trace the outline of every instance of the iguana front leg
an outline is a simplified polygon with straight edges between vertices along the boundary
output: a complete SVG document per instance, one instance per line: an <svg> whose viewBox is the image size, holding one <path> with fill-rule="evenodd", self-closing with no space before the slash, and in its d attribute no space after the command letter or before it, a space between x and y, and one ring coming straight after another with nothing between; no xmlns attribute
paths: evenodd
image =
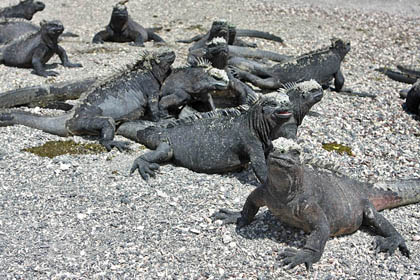
<svg viewBox="0 0 420 280"><path fill-rule="evenodd" d="M242 211L233 211L225 209L221 209L217 212L212 215L213 220L222 220L223 224L227 224L236 223L237 225L237 229L240 229L245 226L250 224L254 218L260 207L265 206L265 202L264 198L265 194L265 188L260 187L255 189L254 189L248 197L243 207Z"/></svg>
<svg viewBox="0 0 420 280"><path fill-rule="evenodd" d="M184 105L189 101L191 100L191 96L189 94L182 90L175 90L175 91L161 98L159 102L159 107L160 113L162 118L167 117L169 116L168 112L168 108L172 108L177 107Z"/></svg>
<svg viewBox="0 0 420 280"><path fill-rule="evenodd" d="M283 265L288 265L287 268L290 269L300 264L305 264L308 271L311 268L313 263L318 262L323 253L326 242L328 240L330 233L329 223L325 214L321 207L317 203L305 201L299 202L299 206L296 206L297 218L301 220L308 225L311 232L303 248L299 250L292 248L286 248L280 255L283 260Z"/></svg>
<svg viewBox="0 0 420 280"><path fill-rule="evenodd" d="M57 51L58 56L59 56L62 63L64 67L70 67L68 68L78 67L82 67L82 64L78 63L70 63L67 55L65 49L60 46L58 46Z"/></svg>
<svg viewBox="0 0 420 280"><path fill-rule="evenodd" d="M103 30L94 35L93 40L92 38L92 43L98 44L102 44L106 41L110 39L113 35L107 30Z"/></svg>
<svg viewBox="0 0 420 280"><path fill-rule="evenodd" d="M173 151L169 144L165 142L161 142L156 149L156 150L148 152L142 155L135 160L130 170L130 175L137 170L144 180L148 180L150 176L154 177L155 175L154 169L155 170L159 169L159 163L168 162L173 156Z"/></svg>
<svg viewBox="0 0 420 280"><path fill-rule="evenodd" d="M42 62L44 57L48 55L48 50L46 47L40 46L35 51L32 57L31 64L32 62L32 67L34 68L35 74L45 77L50 76L57 76L59 73L55 71L46 71Z"/></svg>
<svg viewBox="0 0 420 280"><path fill-rule="evenodd" d="M381 214L377 212L373 205L369 201L365 201L365 204L363 212L363 224L373 227L376 232L382 236L378 236L376 240L376 252L388 252L391 256L398 247L403 255L409 258L410 253L405 243L404 239L396 230L388 220L384 218Z"/></svg>
<svg viewBox="0 0 420 280"><path fill-rule="evenodd" d="M337 73L334 76L334 82L335 90L338 92L340 92L344 85L344 76L340 69L339 69Z"/></svg>
<svg viewBox="0 0 420 280"><path fill-rule="evenodd" d="M131 40L132 40L132 44L140 47L144 47L145 46L144 43L145 39L140 32L130 31L128 35Z"/></svg>

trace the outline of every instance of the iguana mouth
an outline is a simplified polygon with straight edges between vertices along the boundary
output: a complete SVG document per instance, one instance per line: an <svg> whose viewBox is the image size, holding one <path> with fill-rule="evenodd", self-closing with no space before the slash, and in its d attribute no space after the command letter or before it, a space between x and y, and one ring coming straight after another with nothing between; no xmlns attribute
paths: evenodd
<svg viewBox="0 0 420 280"><path fill-rule="evenodd" d="M316 101L321 100L323 96L323 91L321 90L322 91L317 91L319 92L315 93L314 98Z"/></svg>
<svg viewBox="0 0 420 280"><path fill-rule="evenodd" d="M287 111L276 111L275 114L281 118L290 118L292 114L291 112Z"/></svg>

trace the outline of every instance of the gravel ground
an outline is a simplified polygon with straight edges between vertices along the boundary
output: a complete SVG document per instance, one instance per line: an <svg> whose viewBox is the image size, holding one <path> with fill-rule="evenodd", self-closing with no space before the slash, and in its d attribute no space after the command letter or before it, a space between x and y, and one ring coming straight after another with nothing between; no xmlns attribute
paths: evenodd
<svg viewBox="0 0 420 280"><path fill-rule="evenodd" d="M254 223L237 233L233 225L223 226L209 218L220 207L240 209L247 195L257 184L251 170L225 175L198 174L183 168L165 165L155 179L145 183L138 174L128 177L128 171L134 159L143 151L140 145L133 143L131 152L123 153L116 151L94 155L60 156L53 159L39 157L20 150L54 140L65 139L21 126L0 127L0 279L305 279L420 279L420 204L413 205L383 212L407 241L413 257L407 259L398 252L390 258L383 254L375 255L372 249L373 234L365 229L348 236L329 239L323 256L310 273L301 266L288 271L282 268L277 256L286 246L301 247L306 235L298 230L282 225L265 209L261 210ZM244 28L252 28L269 31L282 36L286 42L284 46L256 40L261 47L286 54L296 55L317 48L329 45L329 39L335 36L351 40L352 49L342 66L348 88L378 94L376 99L349 97L327 91L324 98L314 109L320 117L306 117L298 135L307 155L355 178L372 181L420 177L420 124L402 111L398 91L408 86L389 80L372 70L379 66L392 66L398 63L419 65L420 27L420 1L371 1L364 7L361 1L339 1L345 8L330 7L329 1L320 1L317 7L306 1L245 1L201 1L133 1L128 4L132 17L145 26L163 26L160 34L177 53L177 66L184 63L188 46L175 43L176 39L187 38L209 27L214 19L225 18ZM85 67L69 69L56 65L59 77L45 79L31 74L31 70L11 68L0 65L0 91L31 85L108 75L122 69L137 58L140 49L124 44L93 45L89 43L94 33L107 24L114 1L44 0L47 6L45 11L36 15L34 21L59 18L65 24L66 30L80 34L80 38L66 38L61 44L67 51L72 62L81 62ZM323 150L320 144L334 141L351 147L355 156L342 155ZM52 110L30 109L46 114L59 113ZM76 142L90 142L80 137L72 137ZM146 48L153 48L153 43L146 43Z"/></svg>

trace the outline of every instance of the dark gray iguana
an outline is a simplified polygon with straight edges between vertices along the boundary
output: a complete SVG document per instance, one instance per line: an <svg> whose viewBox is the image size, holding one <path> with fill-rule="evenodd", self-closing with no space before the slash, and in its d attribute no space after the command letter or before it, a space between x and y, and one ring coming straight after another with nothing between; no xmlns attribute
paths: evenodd
<svg viewBox="0 0 420 280"><path fill-rule="evenodd" d="M175 59L175 52L167 50L161 50L156 53L145 53L133 67L101 83L85 96L81 98L81 102L68 113L58 116L51 117L47 116L41 116L24 112L8 112L0 113L0 126L19 124L42 130L49 133L61 136L80 135L96 135L100 137L99 141L109 150L116 146L119 150L126 148L126 143L113 140L114 136L116 123L140 118L147 114L148 110L152 116L158 114L158 98L160 87L164 80L171 73L171 66Z"/></svg>
<svg viewBox="0 0 420 280"><path fill-rule="evenodd" d="M253 191L248 197L240 213L227 210L222 210L212 216L216 219L221 219L226 223L237 222L237 228L239 229L251 223L260 207L267 206L273 214L286 224L302 229L306 232L310 233L303 248L299 250L290 248L285 249L281 255L284 264L291 268L304 263L308 269L321 258L324 248L329 236L334 236L353 233L363 224L372 227L379 235L376 240L376 251L393 253L398 247L404 256L409 257L409 251L402 236L396 230L378 211L412 203L420 203L420 179L405 180L372 184L357 181L345 176L340 176L334 173L311 168L301 164L300 155L300 148L296 143L286 140L268 156L268 181Z"/></svg>
<svg viewBox="0 0 420 280"><path fill-rule="evenodd" d="M143 144L148 148L153 150L142 155L135 160L131 169L132 174L136 169L146 181L150 176L154 176L159 164L170 161L177 165L185 167L197 172L212 173L223 173L240 169L250 162L253 170L260 181L265 182L267 175L265 156L272 148L271 142L276 131L291 117L289 100L285 94L281 102L273 98L262 98L247 110L242 111L237 109L226 109L222 111L210 112L208 118L200 114L198 119L187 120L181 119L178 124L170 127L151 127L137 131L137 137L136 141ZM224 112L225 116L219 116Z"/></svg>
<svg viewBox="0 0 420 280"><path fill-rule="evenodd" d="M344 77L340 69L343 59L350 49L350 43L339 39L333 39L330 47L314 51L289 60L283 63L275 64L274 66L268 67L264 64L256 62L248 61L244 64L242 60L235 64L230 61L229 64L234 66L233 68L236 72L236 77L244 81L250 82L254 85L262 89L277 89L290 82L297 82L314 79L324 87L329 86L330 82L334 79L335 90L339 91L343 88L344 82Z"/></svg>
<svg viewBox="0 0 420 280"><path fill-rule="evenodd" d="M29 0L22 0L16 5L8 7L2 8L0 10L0 19L1 17L10 18L24 18L28 20L31 20L33 16L36 12L44 10L45 6L44 2L39 1Z"/></svg>
<svg viewBox="0 0 420 280"><path fill-rule="evenodd" d="M227 88L229 84L229 80L225 71L214 67L204 61L202 61L195 65L180 68L174 70L171 74L164 82L161 89L159 104L159 109L162 118L169 117L168 109L177 109L194 101L200 101L206 103L207 107L207 110L215 110L215 108L211 94L211 91L216 90L222 90Z"/></svg>
<svg viewBox="0 0 420 280"><path fill-rule="evenodd" d="M237 29L236 26L224 20L218 20L213 22L211 27L209 31L205 34L197 35L190 39L181 40L177 40L177 42L185 43L189 43L196 42L190 49L200 48L204 46L205 42L211 41L215 37L226 37L221 34L226 33L229 45L233 45L249 47L256 47L256 45L245 42L236 37L253 37L265 39L283 43L283 39L275 35L266 32L255 30L241 29ZM227 26L228 29L227 32L225 31Z"/></svg>
<svg viewBox="0 0 420 280"><path fill-rule="evenodd" d="M129 16L127 8L124 4L116 4L113 9L110 21L105 30L98 32L93 38L92 43L102 43L106 41L113 42L132 42L136 45L140 46L144 46L144 42L152 40L156 42L165 42L161 37L154 33L153 29L149 28L145 28L136 22Z"/></svg>
<svg viewBox="0 0 420 280"><path fill-rule="evenodd" d="M58 38L63 32L64 28L61 22L57 20L52 21L41 21L40 25L41 29L37 32L27 34L12 41L0 49L0 62L8 66L27 68L34 67L35 74L46 77L47 76L55 76L59 74L54 71L46 71L44 68L44 64L56 53L59 57L64 67L82 67L82 65L77 63L70 63L67 55L64 49L58 45Z"/></svg>
<svg viewBox="0 0 420 280"><path fill-rule="evenodd" d="M400 65L396 65L399 71L392 70L387 68L379 68L375 70L382 73L386 75L393 80L404 83L413 84L413 85L410 89L401 91L400 94L401 97L407 99L404 105L405 109L409 112L417 115L416 118L420 118L420 69L416 69L412 67Z"/></svg>

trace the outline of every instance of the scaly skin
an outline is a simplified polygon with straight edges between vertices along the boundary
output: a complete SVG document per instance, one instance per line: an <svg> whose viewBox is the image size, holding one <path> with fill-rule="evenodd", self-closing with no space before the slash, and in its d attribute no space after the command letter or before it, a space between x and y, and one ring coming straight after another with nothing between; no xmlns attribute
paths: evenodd
<svg viewBox="0 0 420 280"><path fill-rule="evenodd" d="M39 1L29 0L24 0L19 2L19 4L12 6L0 9L0 17L11 18L24 18L28 20L31 20L33 16L36 12L44 10L45 6L44 2Z"/></svg>
<svg viewBox="0 0 420 280"><path fill-rule="evenodd" d="M133 20L129 15L126 6L121 4L117 4L113 9L110 21L105 30L99 32L94 36L92 41L93 43L116 42L131 42L138 46L144 47L144 42L152 40L156 42L165 42L161 37L154 33L152 29L147 29L142 26Z"/></svg>
<svg viewBox="0 0 420 280"><path fill-rule="evenodd" d="M99 135L99 142L104 145L106 149L111 150L113 146L120 150L127 149L127 142L113 141L116 123L145 117L147 108L152 116L158 116L158 105L157 101L162 81L171 73L171 66L175 59L175 52L165 50L155 54L146 54L130 69L98 85L89 93L68 113L54 117L40 116L16 111L0 113L0 126L19 124L42 130L49 133L61 136L80 135Z"/></svg>
<svg viewBox="0 0 420 280"><path fill-rule="evenodd" d="M29 21L21 19L2 19L0 22L0 44L6 44L10 42L15 39L19 38L25 34L38 32L39 31L39 27Z"/></svg>
<svg viewBox="0 0 420 280"><path fill-rule="evenodd" d="M137 141L154 150L143 154L135 160L131 169L131 173L138 170L143 179L147 180L151 176L155 176L155 170L159 168L158 164L171 161L177 165L185 167L197 172L212 173L223 173L240 169L249 161L257 177L261 182L265 182L267 178L267 171L265 161L265 156L272 148L271 142L276 132L292 115L289 111L290 106L287 96L280 102L272 98L262 98L249 109L241 112L233 108L230 112L236 113L234 115L225 110L223 114L210 113L208 118L201 116L190 121L181 120L179 124L169 127L151 127L137 131Z"/></svg>
<svg viewBox="0 0 420 280"><path fill-rule="evenodd" d="M278 89L287 83L305 81L314 79L324 87L328 87L331 81L334 80L335 90L339 91L343 88L344 82L344 77L340 69L343 59L350 49L350 43L339 39L333 39L331 47L311 52L279 64L269 67L267 65L251 61L244 63L240 61L233 65L231 61L229 64L234 66L237 78L246 82L250 82L254 85L263 89Z"/></svg>
<svg viewBox="0 0 420 280"><path fill-rule="evenodd" d="M59 56L64 67L82 67L82 64L74 64L69 62L66 52L62 47L58 45L58 37L63 33L64 27L60 21L55 20L50 22L42 21L40 24L41 28L38 32L30 34L14 41L6 45L1 49L2 55L0 62L8 66L11 66L25 68L34 68L35 74L46 77L49 76L55 76L59 74L54 71L45 71L44 66L55 53Z"/></svg>
<svg viewBox="0 0 420 280"><path fill-rule="evenodd" d="M308 269L321 258L324 248L329 236L334 236L353 233L363 224L372 227L379 235L376 241L376 251L392 253L398 248L407 258L410 254L403 238L390 223L381 215L377 211L407 204L420 202L420 179L392 182L382 182L373 185L357 181L348 177L308 167L301 164L300 157L300 149L296 144L283 141L282 147L272 152L267 158L268 170L268 182L254 190L248 197L241 213L227 210L222 210L214 215L214 218L223 220L227 223L236 222L238 228L244 227L252 221L260 207L267 206L273 214L286 224L302 229L309 234L305 244L301 250L287 248L281 255L284 264L291 268L303 263Z"/></svg>

